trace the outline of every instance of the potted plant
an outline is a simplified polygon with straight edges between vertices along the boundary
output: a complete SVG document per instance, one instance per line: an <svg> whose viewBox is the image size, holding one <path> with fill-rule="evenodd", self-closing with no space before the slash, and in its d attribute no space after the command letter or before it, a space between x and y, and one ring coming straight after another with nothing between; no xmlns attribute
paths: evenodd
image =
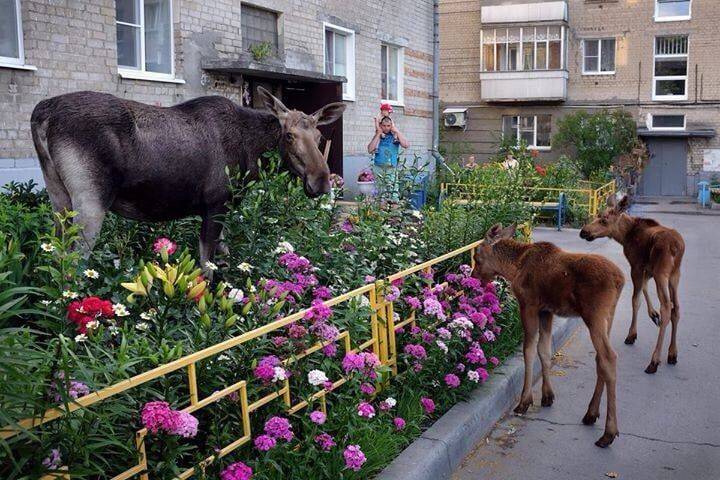
<svg viewBox="0 0 720 480"><path fill-rule="evenodd" d="M367 168L360 172L357 181L360 193L366 196L372 196L374 189L375 180L374 175L371 169Z"/></svg>

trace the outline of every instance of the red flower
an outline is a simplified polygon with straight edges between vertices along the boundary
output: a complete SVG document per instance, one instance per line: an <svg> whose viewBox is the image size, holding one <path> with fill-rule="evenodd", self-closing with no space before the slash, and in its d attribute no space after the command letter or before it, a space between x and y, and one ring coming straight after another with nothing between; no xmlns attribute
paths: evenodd
<svg viewBox="0 0 720 480"><path fill-rule="evenodd" d="M68 319L77 324L79 333L86 333L88 323L101 317L108 318L112 318L114 314L111 302L92 296L81 300L77 300L70 303L67 308L68 314Z"/></svg>
<svg viewBox="0 0 720 480"><path fill-rule="evenodd" d="M531 157L533 158L537 158L539 155L539 151L535 149L532 149L530 152Z"/></svg>
<svg viewBox="0 0 720 480"><path fill-rule="evenodd" d="M541 176L545 176L546 175L546 171L542 166L538 165L536 165L535 168L536 172Z"/></svg>

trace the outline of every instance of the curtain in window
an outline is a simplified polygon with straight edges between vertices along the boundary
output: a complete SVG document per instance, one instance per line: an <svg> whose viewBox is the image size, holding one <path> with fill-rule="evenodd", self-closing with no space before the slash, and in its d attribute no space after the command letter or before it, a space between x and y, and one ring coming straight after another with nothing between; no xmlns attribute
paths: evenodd
<svg viewBox="0 0 720 480"><path fill-rule="evenodd" d="M0 57L19 58L20 56L18 33L17 23L18 19L18 13L16 9L16 0L0 0Z"/></svg>
<svg viewBox="0 0 720 480"><path fill-rule="evenodd" d="M147 71L170 74L172 70L171 24L172 20L170 16L170 0L145 0L144 10L145 22L145 68Z"/></svg>

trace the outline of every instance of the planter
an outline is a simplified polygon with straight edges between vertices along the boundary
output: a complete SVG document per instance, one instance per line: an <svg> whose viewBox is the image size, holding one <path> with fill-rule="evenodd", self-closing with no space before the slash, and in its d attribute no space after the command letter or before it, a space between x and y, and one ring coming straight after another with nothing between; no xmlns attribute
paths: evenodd
<svg viewBox="0 0 720 480"><path fill-rule="evenodd" d="M375 185L374 181L369 182L365 182L357 181L360 194L362 194L366 196L373 196Z"/></svg>

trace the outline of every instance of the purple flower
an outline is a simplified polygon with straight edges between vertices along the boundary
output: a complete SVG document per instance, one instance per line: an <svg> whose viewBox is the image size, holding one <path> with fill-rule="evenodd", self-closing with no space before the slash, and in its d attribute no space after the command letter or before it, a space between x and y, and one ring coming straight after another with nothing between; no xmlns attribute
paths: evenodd
<svg viewBox="0 0 720 480"><path fill-rule="evenodd" d="M152 401L154 402L149 402L144 405L141 412L141 419L144 427L148 429L149 432L155 434L161 431L167 431L174 428L175 415L167 402L159 401Z"/></svg>
<svg viewBox="0 0 720 480"><path fill-rule="evenodd" d="M424 307L423 314L435 316L440 320L445 320L446 316L443 310L442 304L434 297L430 297L425 299L423 303Z"/></svg>
<svg viewBox="0 0 720 480"><path fill-rule="evenodd" d="M321 286L316 288L315 288L313 292L313 296L314 298L324 300L329 299L333 296L332 295L331 289L325 286Z"/></svg>
<svg viewBox="0 0 720 480"><path fill-rule="evenodd" d="M483 351L481 347L477 343L473 343L468 351L465 356L468 362L472 364L476 364L480 363L481 364L485 362L485 356Z"/></svg>
<svg viewBox="0 0 720 480"><path fill-rule="evenodd" d="M480 367L476 370L479 375L482 382L484 382L489 378L489 374L486 369Z"/></svg>
<svg viewBox="0 0 720 480"><path fill-rule="evenodd" d="M366 395L372 395L375 393L375 389L373 385L369 383L362 383L360 387L361 392Z"/></svg>
<svg viewBox="0 0 720 480"><path fill-rule="evenodd" d="M259 362L257 366L254 370L254 376L259 379L265 382L269 382L272 381L275 375L275 367L279 366L280 362L279 358L273 355L263 357Z"/></svg>
<svg viewBox="0 0 720 480"><path fill-rule="evenodd" d="M375 416L375 411L374 407L370 404L366 402L361 402L358 406L357 410L359 416L366 418L371 418Z"/></svg>
<svg viewBox="0 0 720 480"><path fill-rule="evenodd" d="M316 410L310 413L310 420L314 423L320 425L324 424L326 421L327 417L325 413L321 411L317 410Z"/></svg>
<svg viewBox="0 0 720 480"><path fill-rule="evenodd" d="M407 344L404 348L404 352L419 360L423 360L427 358L427 354L423 346L414 344Z"/></svg>
<svg viewBox="0 0 720 480"><path fill-rule="evenodd" d="M288 334L290 338L294 338L296 339L304 337L307 333L307 329L303 326L296 323L292 323L288 328Z"/></svg>
<svg viewBox="0 0 720 480"><path fill-rule="evenodd" d="M61 454L59 449L55 448L50 451L48 456L42 461L42 465L49 470L56 470L61 466L62 462Z"/></svg>
<svg viewBox="0 0 720 480"><path fill-rule="evenodd" d="M274 346L279 347L286 343L287 342L287 338L283 336L276 336L272 338L272 342Z"/></svg>
<svg viewBox="0 0 720 480"><path fill-rule="evenodd" d="M268 451L276 446L276 439L268 435L263 434L257 437L254 442L256 448L261 451Z"/></svg>
<svg viewBox="0 0 720 480"><path fill-rule="evenodd" d="M445 375L444 380L446 384L449 388L455 388L459 387L460 383L460 380L458 376L454 374L450 373L450 374Z"/></svg>
<svg viewBox="0 0 720 480"><path fill-rule="evenodd" d="M423 331L422 334L422 338L423 342L428 343L433 343L431 342L435 339L435 335L427 331Z"/></svg>
<svg viewBox="0 0 720 480"><path fill-rule="evenodd" d="M427 397L422 397L420 401L421 405L423 408L426 414L432 414L434 411L436 406L433 400Z"/></svg>
<svg viewBox="0 0 720 480"><path fill-rule="evenodd" d="M475 291L482 291L483 289L480 280L471 277L467 277L462 279L460 283L463 288L468 288Z"/></svg>
<svg viewBox="0 0 720 480"><path fill-rule="evenodd" d="M311 308L305 313L305 319L316 321L314 322L327 320L332 314L332 310L325 305L323 301L319 299L312 300Z"/></svg>
<svg viewBox="0 0 720 480"><path fill-rule="evenodd" d="M404 299L407 305L411 308L417 310L421 308L422 308L422 304L418 298L414 296L405 296Z"/></svg>
<svg viewBox="0 0 720 480"><path fill-rule="evenodd" d="M349 352L345 356L342 362L342 366L345 372L349 373L352 371L360 371L364 369L365 364L365 360L363 356L355 353Z"/></svg>
<svg viewBox="0 0 720 480"><path fill-rule="evenodd" d="M335 343L334 342L326 345L322 347L322 351L325 356L333 358L337 355L337 347Z"/></svg>
<svg viewBox="0 0 720 480"><path fill-rule="evenodd" d="M493 332L488 330L486 330L485 332L484 330L483 336L487 342L494 342L495 340L495 336Z"/></svg>
<svg viewBox="0 0 720 480"><path fill-rule="evenodd" d="M392 302L398 299L400 295L400 290L397 286L393 285L391 285L388 292L385 297L386 301Z"/></svg>
<svg viewBox="0 0 720 480"><path fill-rule="evenodd" d="M343 454L345 461L346 467L354 471L359 471L362 467L362 465L366 462L366 458L361 449L359 445L348 445L344 451Z"/></svg>
<svg viewBox="0 0 720 480"><path fill-rule="evenodd" d="M311 331L325 340L332 340L334 341L339 334L339 329L333 325L326 323L323 321L318 321L311 327Z"/></svg>
<svg viewBox="0 0 720 480"><path fill-rule="evenodd" d="M353 232L353 226L351 222L347 219L346 219L340 227L342 231L349 234L349 233Z"/></svg>
<svg viewBox="0 0 720 480"><path fill-rule="evenodd" d="M278 263L282 266L293 272L304 272L308 271L311 267L309 260L304 257L300 256L293 252L289 252L284 254L279 258Z"/></svg>
<svg viewBox="0 0 720 480"><path fill-rule="evenodd" d="M251 468L242 462L235 462L227 467L221 472L220 476L221 480L251 480L253 472Z"/></svg>
<svg viewBox="0 0 720 480"><path fill-rule="evenodd" d="M406 422L403 418L399 417L395 417L397 418L394 418L393 422L397 431L403 430L406 426Z"/></svg>
<svg viewBox="0 0 720 480"><path fill-rule="evenodd" d="M500 362L498 358L494 356L493 356L489 358L489 361L495 366L497 366Z"/></svg>
<svg viewBox="0 0 720 480"><path fill-rule="evenodd" d="M366 275L364 278L365 283L371 283L376 281L376 277L371 275Z"/></svg>
<svg viewBox="0 0 720 480"><path fill-rule="evenodd" d="M282 417L274 416L265 423L264 428L265 433L276 439L283 439L290 442L293 438L292 428L288 419Z"/></svg>
<svg viewBox="0 0 720 480"><path fill-rule="evenodd" d="M325 451L331 450L336 444L333 437L326 433L321 433L315 437L315 442L319 444L320 448Z"/></svg>
<svg viewBox="0 0 720 480"><path fill-rule="evenodd" d="M468 277L470 276L472 272L472 268L470 265L464 264L459 267L459 268L461 272L464 276Z"/></svg>
<svg viewBox="0 0 720 480"><path fill-rule="evenodd" d="M169 432L169 433L178 435L185 438L192 438L197 435L199 420L189 413L181 411L176 412L174 412L176 416L175 423L175 428Z"/></svg>

